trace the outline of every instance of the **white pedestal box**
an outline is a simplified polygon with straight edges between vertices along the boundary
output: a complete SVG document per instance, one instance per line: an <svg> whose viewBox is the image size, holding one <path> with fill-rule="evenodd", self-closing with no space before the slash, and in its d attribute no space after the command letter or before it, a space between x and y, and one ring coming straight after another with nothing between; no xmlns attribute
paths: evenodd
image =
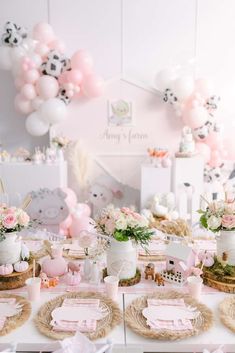
<svg viewBox="0 0 235 353"><path fill-rule="evenodd" d="M197 211L200 207L200 195L202 195L204 190L203 174L204 170L204 163L203 158L199 156L197 156L190 158L175 158L173 165L172 191L175 193L179 211L181 217L183 218L187 217L193 223L198 221L199 217Z"/></svg>
<svg viewBox="0 0 235 353"><path fill-rule="evenodd" d="M158 168L151 165L141 165L141 209L146 208L149 202L154 195L158 193L167 193L171 191L171 167L167 168Z"/></svg>
<svg viewBox="0 0 235 353"><path fill-rule="evenodd" d="M19 163L12 162L6 163L0 163L0 178L2 179L6 195L0 193L0 202L9 202L10 205L14 205L18 206L29 192L33 190L37 190L40 188L46 188L53 189L59 187L67 187L67 162L63 161L58 163L48 164L36 164L23 162Z"/></svg>

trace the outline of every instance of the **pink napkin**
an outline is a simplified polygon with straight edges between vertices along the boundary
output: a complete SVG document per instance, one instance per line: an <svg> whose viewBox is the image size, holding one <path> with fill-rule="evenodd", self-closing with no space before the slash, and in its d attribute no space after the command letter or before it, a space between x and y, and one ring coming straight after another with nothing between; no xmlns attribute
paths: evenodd
<svg viewBox="0 0 235 353"><path fill-rule="evenodd" d="M173 320L161 320L155 319L157 320L151 321L147 320L147 324L149 325L151 329L162 330L168 330L177 331L193 329L191 322L189 319L179 320L178 319L177 326ZM184 299L180 298L182 299L147 299L148 307L165 305L186 307L184 301ZM174 310L174 308L171 309Z"/></svg>
<svg viewBox="0 0 235 353"><path fill-rule="evenodd" d="M15 298L0 298L0 303L7 303L14 304L16 300ZM6 317L1 317L1 312L0 315L0 332L3 328L6 320Z"/></svg>
<svg viewBox="0 0 235 353"><path fill-rule="evenodd" d="M55 331L71 331L88 332L92 332L96 331L97 321L93 319L89 320L82 320L75 322L70 321L62 320L54 324L52 324L54 332ZM72 298L68 298L63 301L62 307L63 306L72 307L76 306L77 307L89 307L98 308L100 303L99 299L88 299Z"/></svg>

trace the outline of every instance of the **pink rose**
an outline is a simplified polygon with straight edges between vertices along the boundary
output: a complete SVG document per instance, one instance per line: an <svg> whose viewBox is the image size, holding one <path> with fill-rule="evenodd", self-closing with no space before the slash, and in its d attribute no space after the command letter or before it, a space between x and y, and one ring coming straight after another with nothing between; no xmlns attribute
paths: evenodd
<svg viewBox="0 0 235 353"><path fill-rule="evenodd" d="M21 212L18 218L18 221L21 226L26 227L28 226L30 218L29 217L27 213L25 212Z"/></svg>
<svg viewBox="0 0 235 353"><path fill-rule="evenodd" d="M235 215L224 215L222 218L222 226L225 228L230 229L235 228Z"/></svg>
<svg viewBox="0 0 235 353"><path fill-rule="evenodd" d="M15 216L13 215L15 214L8 214L3 218L2 222L3 226L8 229L15 228L15 227L17 224L17 220Z"/></svg>

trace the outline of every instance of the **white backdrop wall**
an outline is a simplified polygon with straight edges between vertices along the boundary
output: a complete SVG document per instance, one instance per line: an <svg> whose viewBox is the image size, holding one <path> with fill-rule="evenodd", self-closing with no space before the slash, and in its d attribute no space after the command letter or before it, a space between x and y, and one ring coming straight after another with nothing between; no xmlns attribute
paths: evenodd
<svg viewBox="0 0 235 353"><path fill-rule="evenodd" d="M1 29L7 20L12 20L31 29L36 22L47 21L54 27L56 34L66 42L68 55L80 48L88 49L93 56L96 69L106 80L121 76L128 81L146 89L152 86L152 80L155 72L171 64L181 65L181 71L193 72L197 75L215 79L216 93L223 95L224 108L220 118L224 120L233 118L234 110L231 102L235 99L235 23L234 19L235 9L235 0L229 0L52 0L0 0L0 23ZM28 147L36 145L43 145L47 140L47 136L42 138L34 138L28 135L24 128L25 117L17 114L14 110L13 104L15 92L12 79L9 73L0 71L0 139L5 147L12 149L21 145ZM180 126L180 122L175 118L170 109L163 106L159 99L151 94L143 104L141 113L137 113L137 128L139 119L144 119L152 135L147 143L153 143L153 135L157 144L164 137L165 142L170 141L170 146L178 144ZM77 115L77 130L87 120L84 114L79 121L82 103L77 102L70 107L72 117ZM104 119L103 109L93 111L94 119ZM126 89L120 89L119 97L126 97ZM129 94L135 101L135 92ZM167 117L167 122L159 123ZM146 145L142 145L144 153ZM155 114L156 121L151 117Z"/></svg>

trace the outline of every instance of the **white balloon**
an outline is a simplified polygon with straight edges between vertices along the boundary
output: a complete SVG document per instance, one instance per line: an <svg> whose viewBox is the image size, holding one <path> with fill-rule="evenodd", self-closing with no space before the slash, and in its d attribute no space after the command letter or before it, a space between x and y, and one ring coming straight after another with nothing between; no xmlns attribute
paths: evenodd
<svg viewBox="0 0 235 353"><path fill-rule="evenodd" d="M49 123L48 123L45 121L41 120L39 114L36 112L32 112L27 118L25 123L26 129L28 132L30 134L34 136L42 136L46 134L48 132L49 128Z"/></svg>
<svg viewBox="0 0 235 353"><path fill-rule="evenodd" d="M181 100L183 100L187 98L193 93L194 87L194 81L193 77L189 76L184 76L177 78L173 83L173 91L178 99Z"/></svg>
<svg viewBox="0 0 235 353"><path fill-rule="evenodd" d="M40 67L42 63L42 59L41 56L35 53L29 53L28 56L34 63L36 66L36 68L39 68Z"/></svg>
<svg viewBox="0 0 235 353"><path fill-rule="evenodd" d="M32 100L31 105L34 110L38 110L44 101L39 97L38 96Z"/></svg>
<svg viewBox="0 0 235 353"><path fill-rule="evenodd" d="M24 48L21 45L13 48L12 47L11 55L12 65L16 64L14 63L19 63L22 57L26 55L26 52Z"/></svg>
<svg viewBox="0 0 235 353"><path fill-rule="evenodd" d="M158 72L155 77L155 85L160 91L164 91L165 89L170 87L171 82L176 78L176 73L174 69L172 68L167 68L169 69L164 69Z"/></svg>
<svg viewBox="0 0 235 353"><path fill-rule="evenodd" d="M11 52L12 48L5 46L1 46L0 49L0 69L3 70L10 70L12 66L11 63Z"/></svg>
<svg viewBox="0 0 235 353"><path fill-rule="evenodd" d="M27 53L32 52L33 52L36 47L36 46L38 42L35 40L31 38L28 38L24 39L24 40L22 44L22 46L26 51Z"/></svg>
<svg viewBox="0 0 235 353"><path fill-rule="evenodd" d="M51 124L53 124L58 123L62 121L66 118L66 114L67 110L65 103L61 100L57 98L51 98L44 102L41 106L40 110L40 114L41 118Z"/></svg>

